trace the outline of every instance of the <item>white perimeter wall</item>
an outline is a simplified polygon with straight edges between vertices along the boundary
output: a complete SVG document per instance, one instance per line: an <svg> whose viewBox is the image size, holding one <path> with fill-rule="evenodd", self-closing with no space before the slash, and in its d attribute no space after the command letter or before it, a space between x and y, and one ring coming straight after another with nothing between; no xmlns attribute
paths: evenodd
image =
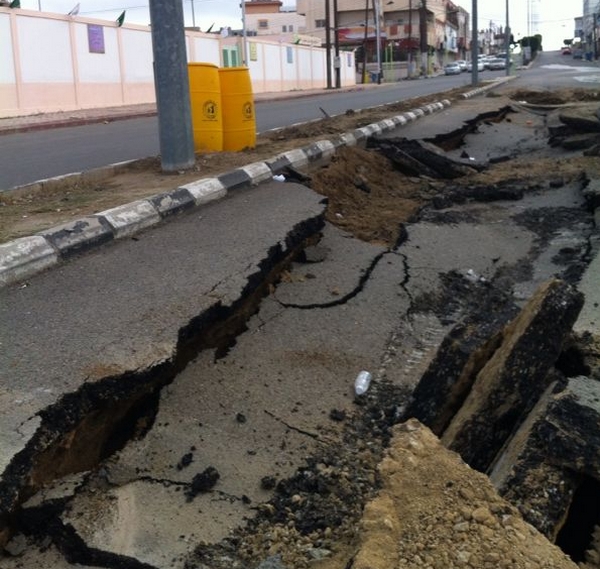
<svg viewBox="0 0 600 569"><path fill-rule="evenodd" d="M0 8L0 52L2 56L0 67L0 118L37 113L130 104L151 103L155 101L151 31L147 26L126 25L117 28L116 23L80 17L73 17L19 9ZM249 44L248 64L254 93L326 88L326 57L324 49L276 42L266 42L253 37ZM241 38L228 38L224 40L219 36L197 32L186 32L186 48L188 61L221 64L222 45L235 43L242 52ZM354 57L349 53L342 55L341 78L343 86L355 84ZM99 53L92 49L90 25L101 38L102 49Z"/></svg>

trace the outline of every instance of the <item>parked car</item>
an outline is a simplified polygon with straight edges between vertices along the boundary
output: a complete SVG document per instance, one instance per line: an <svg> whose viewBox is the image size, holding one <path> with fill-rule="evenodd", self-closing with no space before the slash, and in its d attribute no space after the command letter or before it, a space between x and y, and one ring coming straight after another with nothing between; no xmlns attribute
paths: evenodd
<svg viewBox="0 0 600 569"><path fill-rule="evenodd" d="M495 58L490 60L488 64L488 68L491 70L497 70L506 69L506 59L499 58Z"/></svg>
<svg viewBox="0 0 600 569"><path fill-rule="evenodd" d="M484 63L481 59L478 59L477 64L477 70L481 72L482 70L483 72L485 68ZM469 61L467 65L467 71L472 73L473 69L473 62Z"/></svg>
<svg viewBox="0 0 600 569"><path fill-rule="evenodd" d="M484 65L484 69L490 69L489 64L494 57L492 56L484 55L479 58L479 59L483 64Z"/></svg>
<svg viewBox="0 0 600 569"><path fill-rule="evenodd" d="M561 51L562 55L571 55L572 53L572 51L570 47L568 46L564 46Z"/></svg>
<svg viewBox="0 0 600 569"><path fill-rule="evenodd" d="M444 66L444 74L447 75L458 75L462 73L462 71L458 63L454 62L450 63L449 63Z"/></svg>
<svg viewBox="0 0 600 569"><path fill-rule="evenodd" d="M468 65L466 60L457 60L456 63L460 66L461 70L461 71L466 72L467 70L467 65Z"/></svg>

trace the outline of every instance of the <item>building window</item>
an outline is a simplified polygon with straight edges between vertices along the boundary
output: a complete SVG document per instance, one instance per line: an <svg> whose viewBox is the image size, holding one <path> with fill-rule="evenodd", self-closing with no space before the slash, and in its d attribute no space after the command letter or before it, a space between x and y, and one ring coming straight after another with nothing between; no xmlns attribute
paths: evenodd
<svg viewBox="0 0 600 569"><path fill-rule="evenodd" d="M292 32L294 31L294 27L293 25L289 25L288 28L288 32Z"/></svg>
<svg viewBox="0 0 600 569"><path fill-rule="evenodd" d="M269 25L268 20L258 20L258 28L261 29L268 29L269 27Z"/></svg>
<svg viewBox="0 0 600 569"><path fill-rule="evenodd" d="M319 19L315 21L315 27L318 28L324 28L326 24L325 19Z"/></svg>

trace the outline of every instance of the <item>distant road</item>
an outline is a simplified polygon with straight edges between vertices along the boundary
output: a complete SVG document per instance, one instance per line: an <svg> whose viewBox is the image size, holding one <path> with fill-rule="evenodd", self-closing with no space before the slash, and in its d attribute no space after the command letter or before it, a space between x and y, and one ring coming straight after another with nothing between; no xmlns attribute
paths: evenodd
<svg viewBox="0 0 600 569"><path fill-rule="evenodd" d="M75 172L79 172L123 161L159 155L158 129L156 117L142 118L79 126L0 136L0 189L6 189L48 178ZM257 131L260 132L324 117L322 110L331 115L341 114L350 109L356 110L445 91L460 86L468 85L471 81L471 76L465 73L458 76L441 76L427 79L385 84L372 89L351 92L331 91L309 97L305 96L292 99L258 102L256 106ZM503 72L486 72L480 74L480 79L502 76Z"/></svg>
<svg viewBox="0 0 600 569"><path fill-rule="evenodd" d="M512 88L516 87L532 89L551 89L572 88L595 89L600 88L600 69L597 62L589 62L585 60L575 60L569 55L562 55L559 51L541 52L528 71L511 83Z"/></svg>

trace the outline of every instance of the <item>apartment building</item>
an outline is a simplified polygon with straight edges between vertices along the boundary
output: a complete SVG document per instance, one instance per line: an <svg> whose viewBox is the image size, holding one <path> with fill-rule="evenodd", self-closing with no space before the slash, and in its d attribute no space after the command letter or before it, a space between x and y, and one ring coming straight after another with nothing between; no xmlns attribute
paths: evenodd
<svg viewBox="0 0 600 569"><path fill-rule="evenodd" d="M306 33L305 17L299 14L294 8L284 6L282 0L250 0L244 2L246 31L249 36L260 36L270 40L288 42L292 43Z"/></svg>
<svg viewBox="0 0 600 569"><path fill-rule="evenodd" d="M326 6L330 11L329 22L331 43L339 43L340 49L352 49L356 51L357 62L374 62L377 54L377 37L381 42L380 49L384 62L414 62L417 68L424 72L430 67L443 65L446 61L466 58L470 37L469 13L449 0L297 0L297 12L306 18L306 33L319 37L325 44L326 38Z"/></svg>

